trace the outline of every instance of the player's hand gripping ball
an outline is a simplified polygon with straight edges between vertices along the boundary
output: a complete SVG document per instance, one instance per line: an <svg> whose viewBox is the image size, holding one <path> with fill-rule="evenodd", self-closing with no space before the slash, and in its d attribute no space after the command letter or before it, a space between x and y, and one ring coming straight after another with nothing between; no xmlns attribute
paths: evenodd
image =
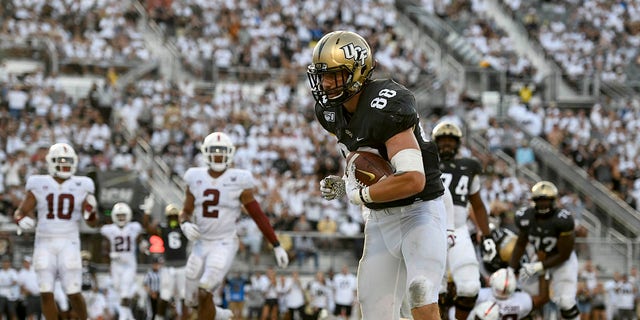
<svg viewBox="0 0 640 320"><path fill-rule="evenodd" d="M356 182L362 187L369 186L377 182L386 177L393 175L394 171L390 163L379 155L375 153L364 151L352 151L347 156L347 162L348 174L354 174Z"/></svg>

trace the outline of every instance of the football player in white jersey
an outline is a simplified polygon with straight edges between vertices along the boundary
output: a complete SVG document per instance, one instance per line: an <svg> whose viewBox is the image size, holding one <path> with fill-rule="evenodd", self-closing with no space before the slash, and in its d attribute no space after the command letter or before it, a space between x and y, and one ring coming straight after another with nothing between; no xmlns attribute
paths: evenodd
<svg viewBox="0 0 640 320"><path fill-rule="evenodd" d="M57 143L50 147L46 156L49 175L31 175L26 182L26 195L14 213L14 218L19 227L26 231L35 229L35 237L33 258L35 270L39 280L42 309L45 319L58 319L59 312L54 299L54 283L57 277L61 282L63 290L68 297L71 305L80 319L87 319L86 303L81 293L82 271L79 230L80 222L83 218L91 228L97 225L96 212L97 202L94 195L95 187L94 182L88 177L75 176L78 162L78 158L73 148L65 143ZM32 211L36 209L37 217Z"/></svg>
<svg viewBox="0 0 640 320"><path fill-rule="evenodd" d="M502 268L493 273L490 278L490 288L482 288L479 293L476 306L470 315L468 319L475 319L474 316L483 315L477 313L478 309L483 303L490 302L495 302L498 307L500 317L497 319L511 320L526 319L532 311L541 307L549 301L549 282L546 275L540 276L539 282L538 295L533 296L526 292L522 291L516 291L517 281L514 271L510 268Z"/></svg>
<svg viewBox="0 0 640 320"><path fill-rule="evenodd" d="M142 231L142 225L136 221L131 221L132 217L132 210L125 202L118 202L113 207L111 212L112 222L101 227L100 232L110 243L110 270L114 288L120 299L120 304L118 308L118 320L125 320L134 319L130 306L131 299L135 294L136 287L135 282L135 278L137 270L137 257L136 259L138 238Z"/></svg>
<svg viewBox="0 0 640 320"><path fill-rule="evenodd" d="M254 197L254 178L250 172L242 169L230 168L235 151L235 146L226 134L219 132L210 133L204 140L200 150L208 167L197 167L188 169L184 175L184 179L187 185L183 209L179 217L183 233L194 245L185 269L187 281L186 303L191 306L198 305L198 319L215 319L217 314L212 298L212 292L220 286L232 263L238 249L239 241L236 232L236 221L239 217L243 206L254 220L267 240L273 245L277 264L284 269L288 264L288 256L284 248L280 246L278 239L268 219Z"/></svg>

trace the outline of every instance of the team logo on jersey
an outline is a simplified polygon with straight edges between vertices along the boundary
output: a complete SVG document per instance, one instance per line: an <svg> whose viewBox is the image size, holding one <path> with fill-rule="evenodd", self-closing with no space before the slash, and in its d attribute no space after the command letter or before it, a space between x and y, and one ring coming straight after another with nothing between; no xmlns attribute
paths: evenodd
<svg viewBox="0 0 640 320"><path fill-rule="evenodd" d="M325 111L323 113L324 117L327 122L335 122L335 112Z"/></svg>
<svg viewBox="0 0 640 320"><path fill-rule="evenodd" d="M231 179L231 182L236 182L237 178L238 177L231 177L230 181Z"/></svg>
<svg viewBox="0 0 640 320"><path fill-rule="evenodd" d="M352 132L349 130L345 130L345 132L348 136L352 138L353 136Z"/></svg>
<svg viewBox="0 0 640 320"><path fill-rule="evenodd" d="M76 184L75 182L76 186L80 187L81 186L81 182L76 182Z"/></svg>
<svg viewBox="0 0 640 320"><path fill-rule="evenodd" d="M360 63L362 65L366 64L365 63L366 58L368 57L368 53L367 49L359 46L355 46L352 42L343 46L340 48L343 52L345 58L349 60L353 60Z"/></svg>

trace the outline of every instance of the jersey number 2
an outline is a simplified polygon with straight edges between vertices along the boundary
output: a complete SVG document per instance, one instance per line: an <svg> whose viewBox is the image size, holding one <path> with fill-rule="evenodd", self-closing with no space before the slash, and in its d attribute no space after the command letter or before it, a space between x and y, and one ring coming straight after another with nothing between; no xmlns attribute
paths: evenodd
<svg viewBox="0 0 640 320"><path fill-rule="evenodd" d="M54 215L54 194L53 193L46 195L47 205L48 211L46 217L48 219L55 219L56 215L60 219L69 220L73 211L74 207L74 198L73 194L65 194L65 193L58 195L57 202L57 211ZM67 210L64 210L64 205L66 201L68 203Z"/></svg>
<svg viewBox="0 0 640 320"><path fill-rule="evenodd" d="M215 208L219 202L220 194L219 190L215 189L207 189L203 191L203 196L208 199L202 202L202 213L203 217L213 218L217 218L219 214L219 210Z"/></svg>

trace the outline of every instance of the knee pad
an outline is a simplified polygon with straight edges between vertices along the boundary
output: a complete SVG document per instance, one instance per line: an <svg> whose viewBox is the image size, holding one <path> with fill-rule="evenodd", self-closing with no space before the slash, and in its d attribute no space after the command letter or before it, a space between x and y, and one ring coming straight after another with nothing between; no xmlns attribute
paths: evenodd
<svg viewBox="0 0 640 320"><path fill-rule="evenodd" d="M459 309L463 311L471 311L474 307L478 296L476 295L474 296L469 297L461 296L457 296L454 301L454 302L456 309Z"/></svg>
<svg viewBox="0 0 640 320"><path fill-rule="evenodd" d="M188 259L187 263L185 267L185 274L186 278L191 280L195 280L199 279L203 271L204 261L201 257L195 255L191 255Z"/></svg>
<svg viewBox="0 0 640 320"><path fill-rule="evenodd" d="M571 320L580 318L579 317L580 313L577 307L577 305L575 305L569 309L560 309L560 313L563 319Z"/></svg>
<svg viewBox="0 0 640 320"><path fill-rule="evenodd" d="M461 283L457 283L456 286L456 292L458 297L477 297L478 293L480 289L480 284L479 279L476 281L466 281Z"/></svg>
<svg viewBox="0 0 640 320"><path fill-rule="evenodd" d="M437 286L424 276L420 276L415 278L411 280L409 287L409 301L411 309L429 304L436 303L438 299L438 290Z"/></svg>

